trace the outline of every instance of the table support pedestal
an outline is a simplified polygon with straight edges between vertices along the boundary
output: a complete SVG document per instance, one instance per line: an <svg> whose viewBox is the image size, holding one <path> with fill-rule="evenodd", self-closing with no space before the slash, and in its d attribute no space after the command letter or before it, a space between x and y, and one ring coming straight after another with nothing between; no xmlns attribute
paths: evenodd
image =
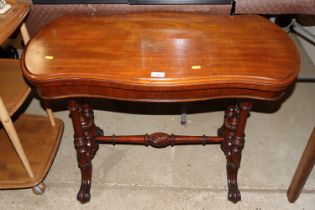
<svg viewBox="0 0 315 210"><path fill-rule="evenodd" d="M222 127L218 130L218 135L224 137L224 141L221 144L221 148L226 156L227 162L226 168L227 168L228 193L228 199L234 203L235 203L241 200L241 196L238 188L237 179L237 175L241 160L241 156L242 150L244 146L244 139L245 135L244 132L246 124L247 119L249 115L249 111L251 108L251 103L247 102L243 102L232 106L228 106L225 112L224 123Z"/></svg>
<svg viewBox="0 0 315 210"><path fill-rule="evenodd" d="M241 196L238 188L237 179L237 175L241 160L241 153L244 146L244 131L251 107L251 103L247 102L243 102L228 107L225 113L223 126L218 130L218 136L179 136L171 134L172 135L158 132L150 135L122 136L103 136L103 131L94 124L94 117L92 109L86 100L84 100L80 103L73 99L68 102L69 104L70 116L72 120L74 131L74 143L77 154L78 165L81 171L81 187L78 193L77 198L81 203L85 203L89 201L91 196L90 193L92 170L92 164L91 162L99 148L98 141L106 143L125 143L149 145L157 148L165 147L170 145L173 146L177 144L196 144L221 143L221 147L225 155L226 155L227 163L228 195L228 199L234 203L241 200Z"/></svg>
<svg viewBox="0 0 315 210"><path fill-rule="evenodd" d="M78 104L75 100L70 100L69 103L70 116L72 120L74 132L74 145L77 152L77 157L78 165L81 171L81 187L76 199L82 203L85 203L89 201L91 196L90 194L91 180L92 170L92 166L91 162L95 155L99 147L97 142L95 140L95 136L99 134L102 135L102 130L96 127L94 123L94 117L93 112L88 103L84 100L82 104Z"/></svg>

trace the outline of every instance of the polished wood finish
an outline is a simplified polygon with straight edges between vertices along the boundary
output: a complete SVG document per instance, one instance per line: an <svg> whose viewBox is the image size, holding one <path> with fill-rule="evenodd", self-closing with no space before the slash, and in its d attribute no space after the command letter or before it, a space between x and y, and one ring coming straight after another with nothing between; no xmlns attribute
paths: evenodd
<svg viewBox="0 0 315 210"><path fill-rule="evenodd" d="M155 147L163 147L174 144L219 142L227 160L228 199L235 203L241 199L237 181L237 175L241 160L241 153L244 146L244 132L251 105L248 99L275 100L282 96L297 76L299 68L299 56L293 43L283 31L269 21L257 16L214 16L202 14L182 13L138 13L140 14L117 15L98 17L76 16L62 17L50 23L31 40L22 58L22 71L27 80L35 86L40 96L49 100L61 98L69 98L69 108L74 130L74 143L77 154L78 164L81 171L81 186L76 198L82 203L88 202L91 197L90 191L92 174L92 160L98 148L98 141L103 142L129 143L151 145ZM103 131L95 125L93 112L86 98L101 97L133 101L166 102L194 101L218 98L245 98L243 101L228 106L224 119L224 124L219 130L217 137L193 136L178 136L157 132L150 135L126 136L103 136Z"/></svg>
<svg viewBox="0 0 315 210"><path fill-rule="evenodd" d="M256 98L268 100L273 100L279 98L285 90L296 78L299 68L299 56L295 46L288 36L279 28L264 18L257 16L215 16L198 14L176 13L144 13L140 14L116 15L103 17L75 16L62 17L52 22L45 27L31 40L23 57L23 73L28 80L36 86L41 97L48 99L83 96L94 97L102 97L126 100L141 101L190 101L217 98ZM153 72L163 72L166 77L155 77Z"/></svg>
<svg viewBox="0 0 315 210"><path fill-rule="evenodd" d="M5 42L10 35L20 26L23 21L30 10L30 6L27 4L21 3L17 4L11 1L12 2L7 2L11 4L11 9L4 14L0 15L0 45Z"/></svg>
<svg viewBox="0 0 315 210"><path fill-rule="evenodd" d="M299 163L291 182L291 183L287 192L288 201L292 203L296 201L300 194L310 174L315 163L315 127L314 127L311 135L306 146Z"/></svg>
<svg viewBox="0 0 315 210"><path fill-rule="evenodd" d="M72 120L74 131L74 143L77 153L78 165L81 171L81 186L77 196L78 201L85 203L89 201L91 197L90 191L92 175L92 161L99 147L98 142L117 144L118 143L141 144L158 148L165 147L169 145L173 146L177 144L193 144L198 143L204 145L208 143L221 143L221 147L226 157L227 161L228 196L228 199L234 203L241 200L241 196L238 188L237 179L238 170L240 166L241 158L241 153L244 146L244 131L251 106L251 102L241 102L227 107L224 118L224 124L219 130L219 134L217 137L201 136L182 136L170 135L159 132L148 135L124 136L103 136L103 131L94 124L94 117L92 109L87 100L80 100L70 99L69 104L70 116Z"/></svg>
<svg viewBox="0 0 315 210"><path fill-rule="evenodd" d="M91 182L92 172L92 164L91 162L95 155L99 147L97 142L95 141L96 131L97 129L94 123L94 119L93 112L88 103L79 104L74 100L70 100L69 103L70 117L71 115L74 131L74 142L75 148L77 152L78 165L81 171L81 186L79 191L77 195L77 199L82 203L85 203L89 201L91 196L90 193Z"/></svg>
<svg viewBox="0 0 315 210"><path fill-rule="evenodd" d="M44 116L30 115L21 115L14 124L18 134L19 134L24 150L34 174L33 178L28 175L24 168L7 135L4 130L0 130L0 139L1 143L0 150L0 189L7 189L26 188L35 186L39 184L43 181L47 174L53 161L61 139L63 131L63 122L56 118L56 127L51 126L48 118Z"/></svg>
<svg viewBox="0 0 315 210"><path fill-rule="evenodd" d="M22 75L20 68L20 61L18 60L6 59L0 59L0 68L1 66L0 73L0 95L7 109L10 116L11 116L15 113L25 100L29 94L31 90L29 86L26 83Z"/></svg>
<svg viewBox="0 0 315 210"><path fill-rule="evenodd" d="M96 140L100 142L107 143L112 143L113 145L121 143L134 144L141 144L147 146L151 145L150 146L158 148L163 148L169 146L179 145L192 144L202 144L204 145L212 143L219 143L223 142L223 137L213 136L183 136L175 135L171 134L171 135L165 133L159 132L155 132L157 133L143 135L123 136L115 136L117 135L109 136L100 136L96 137Z"/></svg>
<svg viewBox="0 0 315 210"><path fill-rule="evenodd" d="M244 102L234 105L228 106L227 110L226 110L224 119L224 123L222 127L219 131L219 136L223 136L224 140L221 145L221 148L226 156L227 162L227 167L226 165L227 170L228 188L229 190L228 195L228 199L235 203L241 200L241 196L238 188L237 179L238 170L240 166L242 148L243 150L245 140L244 139L245 135L244 132L246 124L247 119L249 115L249 112L252 106L250 102Z"/></svg>

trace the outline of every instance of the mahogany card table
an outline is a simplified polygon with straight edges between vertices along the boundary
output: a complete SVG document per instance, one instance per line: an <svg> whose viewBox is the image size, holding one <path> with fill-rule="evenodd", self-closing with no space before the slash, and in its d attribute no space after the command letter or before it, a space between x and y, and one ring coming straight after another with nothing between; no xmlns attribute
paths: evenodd
<svg viewBox="0 0 315 210"><path fill-rule="evenodd" d="M299 69L299 56L295 45L283 30L261 16L217 16L189 13L165 13L145 13L104 16L65 16L51 22L35 35L27 46L22 59L22 70L25 77L36 89L43 99L52 100L63 98L69 99L69 108L74 130L74 142L82 178L81 186L77 198L83 204L90 200L90 192L92 169L92 160L98 149L98 142L143 144L155 147L165 147L169 145L220 143L227 160L228 199L235 203L241 199L237 183L237 175L241 160L241 154L244 144L244 130L251 106L251 99L268 100L278 100L296 79ZM87 99L91 97L106 98L129 101L156 102L185 102L223 98L239 101L228 105L224 116L223 125L219 127L217 136L182 136L158 132L148 135L104 136L102 130L94 124L93 111Z"/></svg>

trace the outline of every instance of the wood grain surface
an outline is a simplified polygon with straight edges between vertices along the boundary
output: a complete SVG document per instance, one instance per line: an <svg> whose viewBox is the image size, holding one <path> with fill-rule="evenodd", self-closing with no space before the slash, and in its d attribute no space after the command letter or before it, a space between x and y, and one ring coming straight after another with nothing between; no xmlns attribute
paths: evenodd
<svg viewBox="0 0 315 210"><path fill-rule="evenodd" d="M4 14L0 15L0 45L5 41L6 41L11 34L15 31L22 22L30 10L30 6L27 4L22 3L16 4L16 3L12 1L8 1L9 4L10 2L11 8L11 9Z"/></svg>
<svg viewBox="0 0 315 210"><path fill-rule="evenodd" d="M0 138L1 142L0 153L0 189L11 189L32 187L42 182L48 173L56 154L62 137L64 126L63 121L59 119L56 119L56 126L52 127L47 116L29 115L21 115L15 122L15 127L20 137L21 142L34 174L33 178L29 177L11 143L6 133L2 128L0 131Z"/></svg>
<svg viewBox="0 0 315 210"><path fill-rule="evenodd" d="M139 13L135 14L104 16L69 16L60 18L50 23L33 38L29 44L23 57L23 72L26 78L37 87L40 95L45 98L49 99L79 96L102 97L140 101L190 101L217 98L256 98L268 100L273 100L279 98L290 84L294 82L299 70L299 56L295 46L288 36L278 27L269 21L259 16L214 16L202 14L184 13Z"/></svg>
<svg viewBox="0 0 315 210"><path fill-rule="evenodd" d="M0 73L0 95L7 109L10 116L11 116L18 110L25 100L31 91L30 87L28 86L23 77L20 68L20 62L19 60L7 59L0 59L0 68L1 66Z"/></svg>

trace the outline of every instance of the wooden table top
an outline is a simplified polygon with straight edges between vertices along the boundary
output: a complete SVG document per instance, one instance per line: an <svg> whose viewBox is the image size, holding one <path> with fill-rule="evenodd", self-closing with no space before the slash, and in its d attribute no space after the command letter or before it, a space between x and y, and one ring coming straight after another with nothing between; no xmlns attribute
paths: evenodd
<svg viewBox="0 0 315 210"><path fill-rule="evenodd" d="M9 38L10 35L15 31L25 18L27 14L28 14L30 10L30 6L28 4L22 3L17 3L10 1L7 2L11 4L11 9L5 13L1 15L0 16L0 45Z"/></svg>
<svg viewBox="0 0 315 210"><path fill-rule="evenodd" d="M40 95L45 98L50 99L77 96L104 97L127 100L146 101L188 101L230 97L245 98L256 98L270 100L280 97L290 84L294 82L299 70L299 57L296 47L289 37L278 27L269 21L259 16L215 16L202 14L182 13L141 13L133 14L93 17L89 16L66 16L53 21L40 31L30 42L23 57L23 72L26 78L37 87Z"/></svg>

